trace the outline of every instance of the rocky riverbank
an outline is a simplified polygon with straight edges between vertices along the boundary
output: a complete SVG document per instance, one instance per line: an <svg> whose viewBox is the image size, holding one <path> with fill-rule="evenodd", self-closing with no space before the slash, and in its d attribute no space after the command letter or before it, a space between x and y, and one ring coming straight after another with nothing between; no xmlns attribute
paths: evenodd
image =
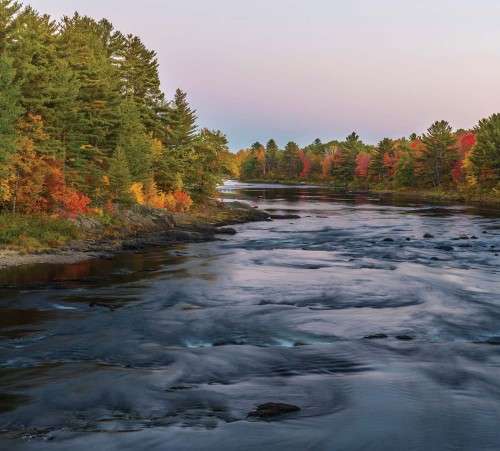
<svg viewBox="0 0 500 451"><path fill-rule="evenodd" d="M271 215L242 202L214 202L189 212L174 214L161 210L143 207L135 207L118 214L113 224L105 225L91 218L83 217L75 220L77 226L85 238L70 243L64 246L38 252L26 253L10 249L0 249L0 269L13 266L48 263L49 264L69 264L96 258L109 258L118 253L126 251L136 251L150 247L163 246L185 242L200 242L213 240L225 234L235 234L236 230L226 227L227 225L256 221L271 220Z"/></svg>

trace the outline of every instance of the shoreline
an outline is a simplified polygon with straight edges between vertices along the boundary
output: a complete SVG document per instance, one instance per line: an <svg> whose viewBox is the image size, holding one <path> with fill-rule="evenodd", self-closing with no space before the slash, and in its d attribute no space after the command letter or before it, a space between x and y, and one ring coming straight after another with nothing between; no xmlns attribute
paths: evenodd
<svg viewBox="0 0 500 451"><path fill-rule="evenodd" d="M166 246L184 243L204 242L216 240L218 235L234 235L236 231L226 226L250 222L270 220L272 215L243 202L225 202L201 211L196 211L192 213L173 214L157 210L151 210L147 213L140 216L127 213L131 221L136 220L138 222L128 224L132 228L122 231L120 236L114 237L98 236L99 230L94 230L94 235L84 239L71 242L61 247L35 252L24 252L11 249L0 249L0 271L9 268L26 265L47 264L73 264L92 259L109 258L124 252L145 250L149 248Z"/></svg>
<svg viewBox="0 0 500 451"><path fill-rule="evenodd" d="M286 186L300 186L302 185L310 187L327 188L340 193L356 194L377 195L433 203L456 203L469 206L495 208L500 210L500 197L488 196L468 196L464 193L448 191L422 190L396 190L383 188L377 189L350 188L334 186L330 183L319 180L284 180L272 179L268 180L256 179L239 181L243 183L256 184L278 184Z"/></svg>

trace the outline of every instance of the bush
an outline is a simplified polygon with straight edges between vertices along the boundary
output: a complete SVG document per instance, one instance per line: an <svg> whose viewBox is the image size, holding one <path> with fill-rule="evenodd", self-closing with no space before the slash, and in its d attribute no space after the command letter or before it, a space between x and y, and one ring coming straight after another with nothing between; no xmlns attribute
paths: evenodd
<svg viewBox="0 0 500 451"><path fill-rule="evenodd" d="M40 250L63 245L69 241L78 238L79 234L76 226L69 220L49 216L35 215L25 215L5 213L0 214L0 246L9 248L25 250L29 251L34 250Z"/></svg>

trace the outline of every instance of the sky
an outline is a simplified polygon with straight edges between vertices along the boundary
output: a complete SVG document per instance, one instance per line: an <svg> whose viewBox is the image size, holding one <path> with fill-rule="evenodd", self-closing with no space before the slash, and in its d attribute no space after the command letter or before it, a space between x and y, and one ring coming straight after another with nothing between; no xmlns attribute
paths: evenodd
<svg viewBox="0 0 500 451"><path fill-rule="evenodd" d="M318 137L324 141L343 138L355 130L365 142L375 143L382 138L406 136L413 132L420 134L436 120L446 119L456 128L471 128L479 119L500 111L500 0L133 0L33 0L25 2L42 12L58 17L78 12L97 18L108 18L121 32L139 35L147 47L157 51L163 90L170 98L177 87L187 91L192 106L197 109L200 126L219 129L227 134L232 150L247 147L257 140L264 142L273 137L282 146L291 139L304 146Z"/></svg>

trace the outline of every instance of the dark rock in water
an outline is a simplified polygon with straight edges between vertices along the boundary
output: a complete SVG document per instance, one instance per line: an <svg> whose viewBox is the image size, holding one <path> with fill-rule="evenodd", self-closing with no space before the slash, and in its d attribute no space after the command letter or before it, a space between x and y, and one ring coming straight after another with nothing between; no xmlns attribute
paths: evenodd
<svg viewBox="0 0 500 451"><path fill-rule="evenodd" d="M455 249L452 246L448 245L437 245L435 248L439 250L446 251L452 251Z"/></svg>
<svg viewBox="0 0 500 451"><path fill-rule="evenodd" d="M478 237L474 235L470 237L470 239L475 240L479 239L478 238Z"/></svg>
<svg viewBox="0 0 500 451"><path fill-rule="evenodd" d="M363 338L366 339L371 339L369 340L376 339L385 339L389 337L386 334L382 333L378 333L376 334L368 335Z"/></svg>
<svg viewBox="0 0 500 451"><path fill-rule="evenodd" d="M424 239L430 239L434 238L434 235L433 235L429 233L425 233L423 236Z"/></svg>
<svg viewBox="0 0 500 451"><path fill-rule="evenodd" d="M297 406L289 404L281 403L277 403L271 402L257 406L257 409L249 413L247 417L268 418L300 411L301 409Z"/></svg>
<svg viewBox="0 0 500 451"><path fill-rule="evenodd" d="M411 238L410 237L406 237L406 241L411 241Z"/></svg>
<svg viewBox="0 0 500 451"><path fill-rule="evenodd" d="M398 340L405 341L409 341L414 340L414 336L413 338L412 336L403 334L404 335L397 335L395 338Z"/></svg>
<svg viewBox="0 0 500 451"><path fill-rule="evenodd" d="M243 345L246 343L242 340L218 340L212 344L212 346L217 347L230 345L237 346Z"/></svg>
<svg viewBox="0 0 500 451"><path fill-rule="evenodd" d="M394 240L395 239L391 238L387 237L389 238L384 238L383 241L386 242L394 242Z"/></svg>
<svg viewBox="0 0 500 451"><path fill-rule="evenodd" d="M237 234L237 232L235 229L227 227L223 228L220 228L216 230L217 235L218 234L233 235Z"/></svg>
<svg viewBox="0 0 500 451"><path fill-rule="evenodd" d="M284 214L282 215L270 215L270 218L280 220L280 219L284 220L287 219L298 219L302 218L298 215L290 214Z"/></svg>

